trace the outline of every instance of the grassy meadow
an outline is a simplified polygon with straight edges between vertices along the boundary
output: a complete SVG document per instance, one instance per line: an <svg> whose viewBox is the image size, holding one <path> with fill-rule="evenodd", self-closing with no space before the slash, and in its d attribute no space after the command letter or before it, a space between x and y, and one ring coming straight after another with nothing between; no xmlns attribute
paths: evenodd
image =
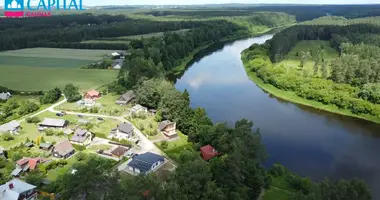
<svg viewBox="0 0 380 200"><path fill-rule="evenodd" d="M317 51L322 46L324 50L324 57L327 62L327 66L329 66L330 62L335 58L339 57L339 53L334 49L330 46L330 42L328 41L316 40L306 40L299 42L288 54L286 59L278 63L275 64L279 66L283 65L287 68L299 68L300 63L302 54L301 53L302 51L306 52L308 51L311 53L312 57L308 58L304 64L304 68L308 74L312 74L313 73L314 61Z"/></svg>

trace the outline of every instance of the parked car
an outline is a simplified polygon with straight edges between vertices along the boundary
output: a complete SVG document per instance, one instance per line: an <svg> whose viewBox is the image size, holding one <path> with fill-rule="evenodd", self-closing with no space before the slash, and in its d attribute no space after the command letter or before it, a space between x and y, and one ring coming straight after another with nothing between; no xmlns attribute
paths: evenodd
<svg viewBox="0 0 380 200"><path fill-rule="evenodd" d="M100 117L96 118L100 121L103 121L104 119Z"/></svg>
<svg viewBox="0 0 380 200"><path fill-rule="evenodd" d="M132 157L133 158L136 156L140 155L138 154L133 154Z"/></svg>
<svg viewBox="0 0 380 200"><path fill-rule="evenodd" d="M64 115L61 113L56 113L56 116L62 117Z"/></svg>
<svg viewBox="0 0 380 200"><path fill-rule="evenodd" d="M77 116L81 118L84 116L79 114Z"/></svg>
<svg viewBox="0 0 380 200"><path fill-rule="evenodd" d="M141 141L139 140L138 140L134 143L137 144Z"/></svg>

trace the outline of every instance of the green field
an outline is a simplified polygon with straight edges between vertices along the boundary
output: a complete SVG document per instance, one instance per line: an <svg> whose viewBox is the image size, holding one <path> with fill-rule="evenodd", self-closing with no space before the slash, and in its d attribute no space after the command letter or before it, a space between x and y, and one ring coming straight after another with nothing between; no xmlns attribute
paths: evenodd
<svg viewBox="0 0 380 200"><path fill-rule="evenodd" d="M126 36L116 37L114 38L121 39L141 39L143 36L143 38L160 37L164 35L164 32L155 32L157 33L152 33L137 35ZM179 33L183 33L189 30L190 29L183 29L175 31L170 31L172 32Z"/></svg>
<svg viewBox="0 0 380 200"><path fill-rule="evenodd" d="M27 57L44 58L39 61L43 63L45 58L58 58L64 59L85 60L92 60L90 61L102 59L101 58L105 55L116 51L118 50L96 50L74 49L70 49L50 48L29 48L25 49L15 50L10 51L0 52L0 56L5 56L16 57L15 59L19 59L17 57Z"/></svg>
<svg viewBox="0 0 380 200"><path fill-rule="evenodd" d="M312 74L313 73L314 61L315 56L320 46L322 46L324 50L324 57L328 64L326 65L328 66L332 59L336 58L340 55L339 54L336 50L331 47L329 41L315 40L306 40L299 42L288 54L286 59L278 63L275 64L278 66L284 65L287 68L299 68L300 63L301 59L301 53L302 51L306 52L308 51L311 53L312 57L308 58L305 63L304 66L304 70L308 72L308 74Z"/></svg>
<svg viewBox="0 0 380 200"><path fill-rule="evenodd" d="M46 91L51 89L55 87L63 88L66 84L71 83L77 86L82 90L86 90L92 88L97 88L103 85L111 82L115 80L118 72L114 70L95 70L83 69L44 67L16 66L11 66L7 67L0 67L0 85L6 87L16 90L27 91Z"/></svg>
<svg viewBox="0 0 380 200"><path fill-rule="evenodd" d="M103 58L103 56L116 50L91 50L69 49L47 48L32 48L10 51L0 52L0 85L11 89L25 91L46 91L56 87L63 88L66 84L71 83L77 86L82 90L86 90L92 88L96 88L115 80L117 75L117 71L105 70L91 70L81 69L79 68L89 64L95 60L99 60Z"/></svg>
<svg viewBox="0 0 380 200"><path fill-rule="evenodd" d="M343 17L337 16L326 16L318 18L308 21L306 21L300 24L309 25L338 25L342 26L354 24L367 24L380 25L380 17L368 17L351 19L347 19Z"/></svg>
<svg viewBox="0 0 380 200"><path fill-rule="evenodd" d="M121 40L86 40L88 41L84 41L80 43L94 43L94 44L98 43L101 44L99 43L110 44L118 44L122 43L129 44L130 42L131 41Z"/></svg>
<svg viewBox="0 0 380 200"><path fill-rule="evenodd" d="M286 190L281 189L274 187L272 187L266 190L265 191L263 198L263 200L291 200L291 198L293 194Z"/></svg>

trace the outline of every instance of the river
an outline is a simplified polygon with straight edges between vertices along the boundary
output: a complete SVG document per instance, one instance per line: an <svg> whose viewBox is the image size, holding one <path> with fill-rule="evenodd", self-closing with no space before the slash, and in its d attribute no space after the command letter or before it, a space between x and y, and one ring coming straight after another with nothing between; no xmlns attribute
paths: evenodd
<svg viewBox="0 0 380 200"><path fill-rule="evenodd" d="M226 122L230 125L242 118L246 118L254 122L255 129L260 128L263 143L269 156L265 164L269 166L278 161L291 170L302 176L308 176L315 180L320 180L325 176L333 179L358 177L363 179L370 187L376 199L380 199L380 149L380 125L348 117L341 116L297 105L278 99L263 91L248 78L241 60L240 53L254 43L262 43L271 38L271 34L237 41L225 45L218 49L197 58L188 68L181 77L176 80L175 87L181 91L187 89L190 94L192 107L204 107L213 122Z"/></svg>

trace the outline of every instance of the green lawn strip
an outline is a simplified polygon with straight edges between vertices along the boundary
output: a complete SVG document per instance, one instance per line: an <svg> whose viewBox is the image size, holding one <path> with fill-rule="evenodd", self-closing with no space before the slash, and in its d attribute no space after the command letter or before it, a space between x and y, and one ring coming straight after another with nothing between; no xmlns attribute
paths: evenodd
<svg viewBox="0 0 380 200"><path fill-rule="evenodd" d="M104 144L101 144L97 145L92 145L87 148L88 150L96 152L98 150L109 150L112 146L113 145Z"/></svg>
<svg viewBox="0 0 380 200"><path fill-rule="evenodd" d="M112 70L103 70L95 69L97 70L81 69L67 68L43 67L21 66L11 66L7 65L6 67L0 65L0 85L14 90L27 91L46 91L56 87L63 89L67 83L71 83L77 86L82 90L85 90L93 88L97 88L116 80L118 71Z"/></svg>
<svg viewBox="0 0 380 200"><path fill-rule="evenodd" d="M119 43L124 44L129 44L130 42L131 41L121 40L103 40L99 39L101 40L89 40L81 42L82 43L100 44L121 44Z"/></svg>
<svg viewBox="0 0 380 200"><path fill-rule="evenodd" d="M0 53L0 67L9 67L21 65L24 66L37 67L41 67L62 68L79 68L85 65L87 65L94 61L90 60L77 59L59 58L51 58L29 57L25 57L2 55Z"/></svg>
<svg viewBox="0 0 380 200"><path fill-rule="evenodd" d="M270 84L268 84L264 83L261 79L257 77L255 73L251 71L247 68L248 64L248 63L247 59L243 57L242 59L244 64L246 72L249 78L259 87L270 94L279 98L293 103L302 105L314 108L320 110L322 110L346 116L358 118L366 120L377 123L380 123L380 119L377 117L363 114L357 115L358 114L354 114L349 110L345 109L340 109L334 105L326 105L322 103L310 100L305 99L296 95L294 92L286 91L281 90Z"/></svg>
<svg viewBox="0 0 380 200"><path fill-rule="evenodd" d="M274 187L270 187L269 189L265 190L264 197L263 195L263 200L291 200L291 198L293 195L294 194L289 191Z"/></svg>
<svg viewBox="0 0 380 200"><path fill-rule="evenodd" d="M159 148L169 156L172 160L177 161L178 159L179 154L184 150L186 149L189 150L193 150L192 145L193 144L188 142L188 137L179 131L177 129L177 133L179 137L179 139L172 141L168 141L168 147L164 149L161 147L162 142L157 142L155 143L158 148Z"/></svg>

